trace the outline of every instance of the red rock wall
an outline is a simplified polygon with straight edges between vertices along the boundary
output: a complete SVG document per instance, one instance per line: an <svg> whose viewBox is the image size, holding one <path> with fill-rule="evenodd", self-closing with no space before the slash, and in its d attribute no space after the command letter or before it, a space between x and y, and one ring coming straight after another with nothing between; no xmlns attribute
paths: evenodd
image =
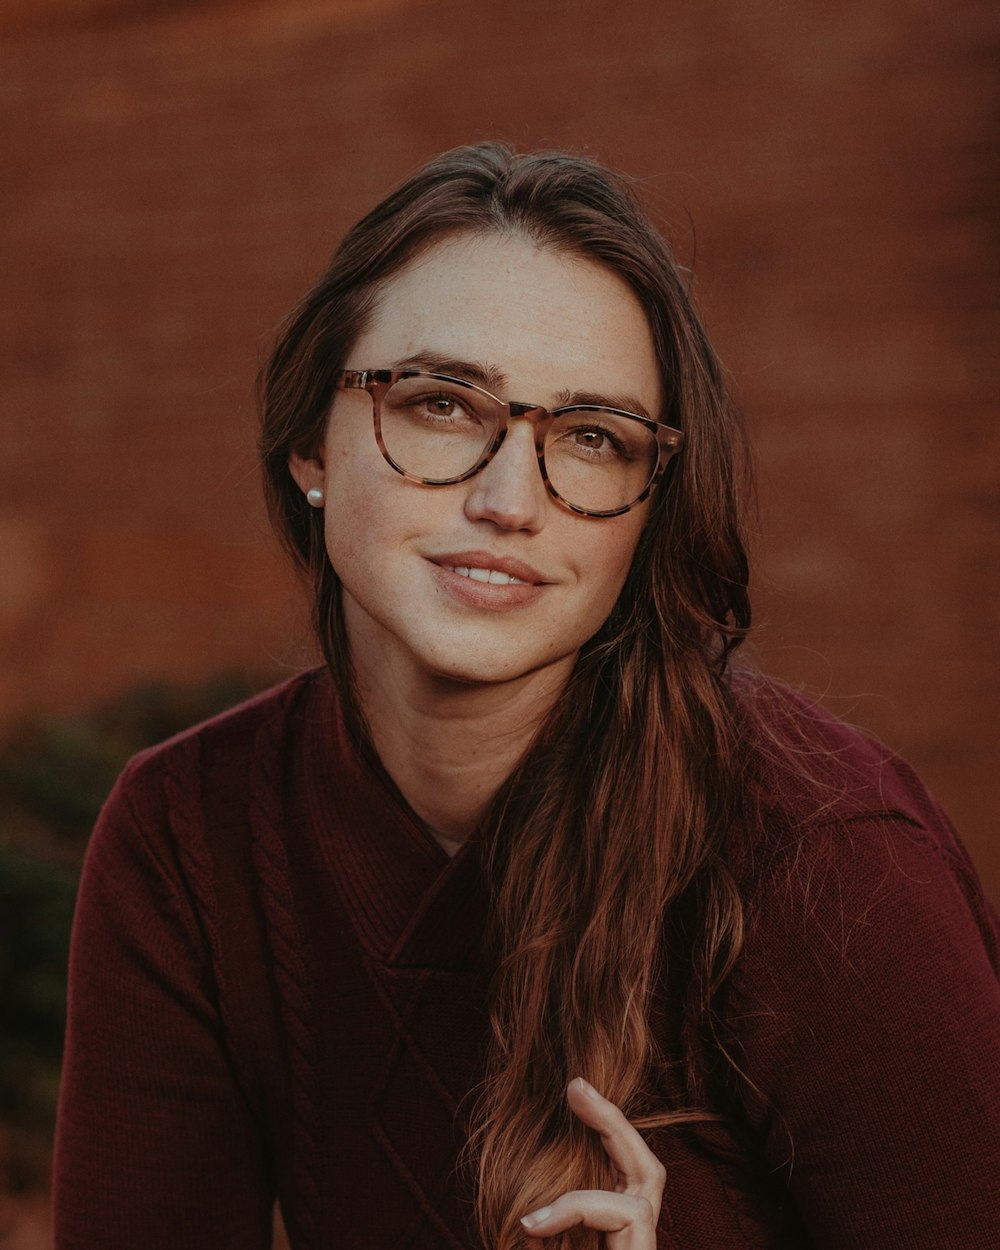
<svg viewBox="0 0 1000 1250"><path fill-rule="evenodd" d="M234 663L267 670L301 659L306 631L259 505L252 434L252 377L267 332L318 270L345 225L428 155L458 142L494 135L521 145L582 147L634 173L689 260L709 324L735 377L761 453L759 651L768 666L825 694L835 710L873 728L912 758L958 820L994 892L1000 893L994 779L1000 774L998 624L997 134L990 124L999 38L996 8L968 0L846 0L842 4L591 0L337 0L264 5L46 1L0 5L0 110L6 149L2 176L2 460L0 467L0 714L79 707L152 674L192 680Z"/></svg>

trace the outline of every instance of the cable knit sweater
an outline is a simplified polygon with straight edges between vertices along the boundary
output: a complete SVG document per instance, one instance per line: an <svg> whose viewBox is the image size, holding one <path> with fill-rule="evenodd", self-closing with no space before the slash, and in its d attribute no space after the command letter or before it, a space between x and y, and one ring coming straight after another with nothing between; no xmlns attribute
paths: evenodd
<svg viewBox="0 0 1000 1250"><path fill-rule="evenodd" d="M327 673L309 673L132 761L107 802L89 850L74 929L68 1038L56 1148L56 1250L257 1250L270 1244L271 1206L278 1195L295 1250L466 1250L473 1245L469 1193L455 1172L468 1096L480 1072L486 1022L480 952L486 900L474 841L449 860L380 769L348 744ZM861 735L791 695L771 695L770 715L815 761L825 798L788 782L781 758L761 755L747 775L759 798L760 822L733 849L747 911L747 939L724 1003L733 1052L759 1096L715 1143L687 1130L663 1131L649 1140L668 1172L657 1246L683 1250L814 1247L830 1250L986 1250L1000 1244L1000 992L997 980L997 922L948 823L904 764ZM669 985L655 1024L667 1057L679 1054Z"/></svg>

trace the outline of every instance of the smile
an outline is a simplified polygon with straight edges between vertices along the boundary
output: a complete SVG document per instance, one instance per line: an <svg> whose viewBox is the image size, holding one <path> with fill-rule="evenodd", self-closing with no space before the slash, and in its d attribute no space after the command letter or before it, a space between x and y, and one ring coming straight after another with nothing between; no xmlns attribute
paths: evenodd
<svg viewBox="0 0 1000 1250"><path fill-rule="evenodd" d="M529 583L507 573L494 569L458 566L452 566L452 571L459 575L481 583L487 583L497 585L528 585Z"/></svg>

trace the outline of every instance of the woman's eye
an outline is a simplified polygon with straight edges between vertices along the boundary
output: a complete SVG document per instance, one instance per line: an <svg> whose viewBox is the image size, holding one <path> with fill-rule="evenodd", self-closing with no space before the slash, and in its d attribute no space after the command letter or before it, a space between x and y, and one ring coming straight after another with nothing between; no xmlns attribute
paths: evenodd
<svg viewBox="0 0 1000 1250"><path fill-rule="evenodd" d="M599 426L581 426L567 432L566 438L573 450L580 454L591 458L605 460L622 458L627 455L627 450L620 440L610 431Z"/></svg>
<svg viewBox="0 0 1000 1250"><path fill-rule="evenodd" d="M426 420L443 420L451 422L467 419L470 415L467 409L456 396L444 393L420 396L410 401L410 408L416 415Z"/></svg>
<svg viewBox="0 0 1000 1250"><path fill-rule="evenodd" d="M601 430L590 429L577 431L575 435L575 441L581 446L591 450L597 451L604 448L607 440L607 435Z"/></svg>
<svg viewBox="0 0 1000 1250"><path fill-rule="evenodd" d="M557 414L546 439L546 454L560 455L595 468L655 464L656 450L656 435L640 419L612 410L567 409Z"/></svg>
<svg viewBox="0 0 1000 1250"><path fill-rule="evenodd" d="M426 382L417 385L418 380L403 379L388 390L382 401L381 418L384 432L388 430L390 438L403 425L415 434L422 433L428 437L439 436L451 438L468 436L479 438L490 425L492 414L473 392L447 386L426 389Z"/></svg>
<svg viewBox="0 0 1000 1250"><path fill-rule="evenodd" d="M453 397L441 395L426 400L427 406L432 413L436 415L445 416L453 415L458 407L457 401Z"/></svg>

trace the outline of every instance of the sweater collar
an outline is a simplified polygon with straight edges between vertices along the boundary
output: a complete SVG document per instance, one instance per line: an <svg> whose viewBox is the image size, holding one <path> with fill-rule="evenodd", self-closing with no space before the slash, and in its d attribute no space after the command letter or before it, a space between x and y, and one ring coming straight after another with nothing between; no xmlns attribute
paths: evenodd
<svg viewBox="0 0 1000 1250"><path fill-rule="evenodd" d="M328 671L316 672L299 711L304 749L297 754L294 789L305 801L307 817L362 946L371 957L392 967L474 971L480 964L486 897L478 845L473 838L450 858L408 804L372 752L353 742Z"/></svg>

